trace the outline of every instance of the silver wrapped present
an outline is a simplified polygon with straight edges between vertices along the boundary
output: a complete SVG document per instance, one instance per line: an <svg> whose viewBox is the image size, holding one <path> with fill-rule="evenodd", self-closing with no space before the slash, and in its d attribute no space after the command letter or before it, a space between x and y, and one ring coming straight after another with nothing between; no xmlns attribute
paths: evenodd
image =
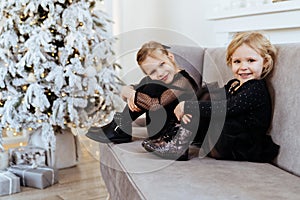
<svg viewBox="0 0 300 200"><path fill-rule="evenodd" d="M47 164L46 150L40 147L32 146L23 146L25 147L20 147L12 149L10 149L10 159L12 164L15 165L25 164L29 165L46 166Z"/></svg>
<svg viewBox="0 0 300 200"><path fill-rule="evenodd" d="M15 175L12 173L8 171L0 171L0 196L9 195L11 194L20 192L20 178Z"/></svg>
<svg viewBox="0 0 300 200"><path fill-rule="evenodd" d="M9 160L8 162L9 158L8 153L7 151L1 151L0 149L0 170L3 170L7 168L8 166Z"/></svg>
<svg viewBox="0 0 300 200"><path fill-rule="evenodd" d="M8 168L9 171L20 177L20 182L21 186L31 187L36 188L43 189L52 185L53 185L58 182L58 172L57 170L50 167L33 167L29 165L16 165Z"/></svg>
<svg viewBox="0 0 300 200"><path fill-rule="evenodd" d="M47 149L47 165L58 169L68 168L71 167L76 166L79 161L80 143L79 145L78 136L73 135L70 129L66 129L65 131L64 129L55 134L56 144L56 148L52 148L48 149L48 145L43 142L42 134L41 130L39 133L38 131L30 135L28 142L28 144L34 146L38 146L42 148Z"/></svg>

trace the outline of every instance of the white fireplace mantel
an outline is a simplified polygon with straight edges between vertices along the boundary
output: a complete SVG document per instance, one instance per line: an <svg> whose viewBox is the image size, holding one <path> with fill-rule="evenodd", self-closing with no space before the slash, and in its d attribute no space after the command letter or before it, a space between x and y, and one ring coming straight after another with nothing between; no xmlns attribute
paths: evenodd
<svg viewBox="0 0 300 200"><path fill-rule="evenodd" d="M273 43L279 43L300 42L300 0L294 0L292 1L287 1L275 3L265 4L255 7L248 7L236 9L228 10L221 10L210 13L207 17L208 20L213 21L214 25L214 29L216 40L218 46L226 46L231 39L233 33L242 31L257 30L264 31L269 35L270 39Z"/></svg>

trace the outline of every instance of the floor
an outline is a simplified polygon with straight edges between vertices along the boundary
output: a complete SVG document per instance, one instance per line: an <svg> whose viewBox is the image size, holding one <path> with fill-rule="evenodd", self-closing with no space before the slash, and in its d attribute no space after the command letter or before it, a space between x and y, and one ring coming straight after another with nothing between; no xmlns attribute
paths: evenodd
<svg viewBox="0 0 300 200"><path fill-rule="evenodd" d="M82 144L81 146L80 161L78 165L74 167L59 170L59 183L44 189L38 189L26 187L21 187L21 192L14 194L0 197L1 200L70 200L108 200L108 194L104 183L101 177L100 168L100 164L98 160L91 154L87 150Z"/></svg>

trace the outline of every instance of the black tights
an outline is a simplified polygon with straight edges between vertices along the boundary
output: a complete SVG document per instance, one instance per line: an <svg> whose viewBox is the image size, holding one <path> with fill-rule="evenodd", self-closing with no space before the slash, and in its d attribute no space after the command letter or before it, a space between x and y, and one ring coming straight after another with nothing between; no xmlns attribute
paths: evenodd
<svg viewBox="0 0 300 200"><path fill-rule="evenodd" d="M125 117L126 119L130 119L134 121L143 114L145 113L146 117L146 119L147 131L150 138L156 138L160 136L160 131L165 128L168 124L177 122L176 115L175 117L174 110L175 108L178 103L178 101L176 100L166 106L161 108L154 111L144 109L140 107L138 107L142 110L138 112L134 112L129 109L128 105L126 105L126 106L122 112L122 118ZM153 81L149 82L149 79L145 78L135 87L136 92L140 92L146 94L152 98L160 98L163 92L170 88L163 84L162 83Z"/></svg>

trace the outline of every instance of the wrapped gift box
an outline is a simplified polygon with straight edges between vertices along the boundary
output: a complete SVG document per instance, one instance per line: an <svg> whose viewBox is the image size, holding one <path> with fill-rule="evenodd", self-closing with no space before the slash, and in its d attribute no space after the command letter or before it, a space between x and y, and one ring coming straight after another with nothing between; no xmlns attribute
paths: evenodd
<svg viewBox="0 0 300 200"><path fill-rule="evenodd" d="M20 177L20 182L21 186L32 187L36 188L43 189L52 185L58 182L58 172L57 170L50 167L40 167L32 168L31 166L27 165L15 165L17 166L12 166L7 169L19 177Z"/></svg>
<svg viewBox="0 0 300 200"><path fill-rule="evenodd" d="M37 131L29 136L28 144L34 146L38 146L42 148L47 149L48 166L58 169L68 168L71 167L76 166L79 161L79 157L80 147L78 139L78 136L74 136L69 128L65 130L63 129L58 132L57 132L55 136L56 140L56 148L52 148L48 149L48 144L45 144L43 139L42 136L42 131Z"/></svg>
<svg viewBox="0 0 300 200"><path fill-rule="evenodd" d="M12 173L8 171L0 171L0 196L7 195L20 192L20 178L15 175Z"/></svg>
<svg viewBox="0 0 300 200"><path fill-rule="evenodd" d="M46 166L47 164L46 150L40 147L32 146L23 146L25 147L20 147L12 149L10 149L10 159L13 164L16 165L24 164L42 166Z"/></svg>
<svg viewBox="0 0 300 200"><path fill-rule="evenodd" d="M8 157L9 159L8 152L6 151L1 151L0 149L0 170L3 170L7 168L8 166L9 161L7 160L9 160Z"/></svg>

